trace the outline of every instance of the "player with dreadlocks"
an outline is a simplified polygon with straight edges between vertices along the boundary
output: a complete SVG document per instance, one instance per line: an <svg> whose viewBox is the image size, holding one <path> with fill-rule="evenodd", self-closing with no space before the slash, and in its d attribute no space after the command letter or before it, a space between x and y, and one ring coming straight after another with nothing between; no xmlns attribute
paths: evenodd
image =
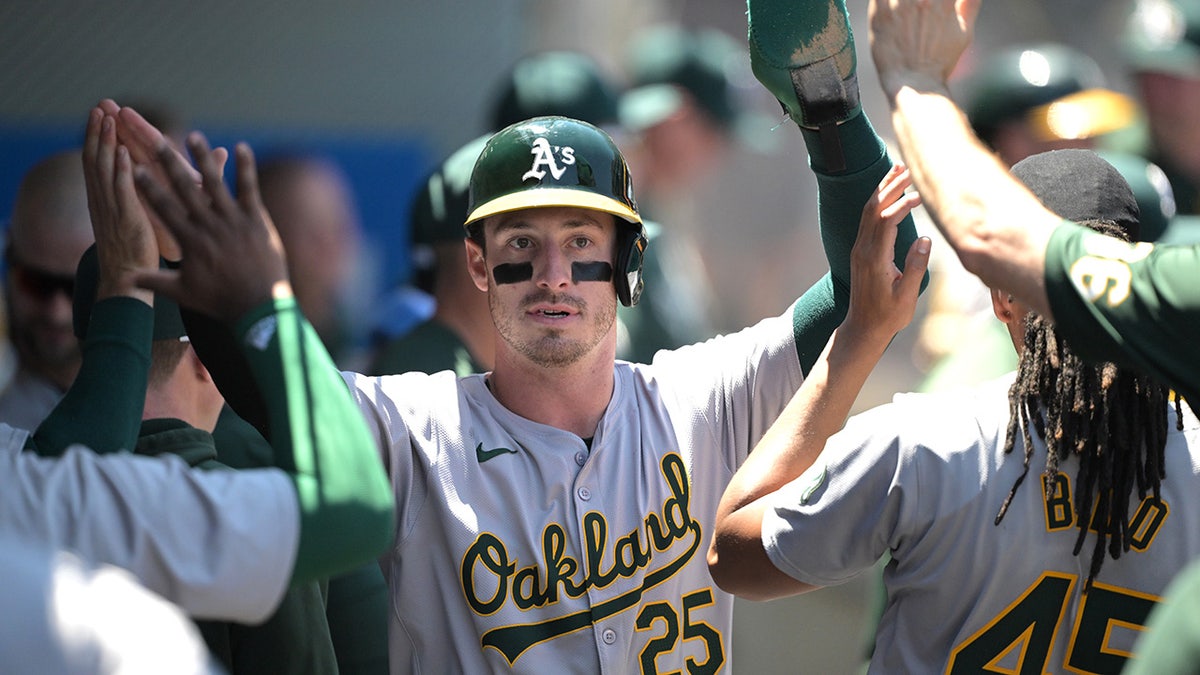
<svg viewBox="0 0 1200 675"><path fill-rule="evenodd" d="M1136 485L1139 502L1150 492L1159 500L1167 436L1169 388L1154 379L1111 363L1085 363L1058 334L1051 323L1038 314L1027 312L1021 325L1010 323L1010 330L1021 330L1022 337L1014 336L1014 344L1023 344L1014 381L1009 391L1009 418L1004 453L1012 454L1019 432L1024 436L1024 466L994 520L999 525L1027 473L1034 449L1031 426L1047 449L1043 478L1047 499L1054 499L1060 462L1072 453L1079 458L1073 510L1079 531L1073 554L1079 555L1089 529L1097 533L1085 588L1090 588L1103 563L1105 547L1115 560L1129 550L1134 533L1129 526L1129 497ZM1137 237L1138 221L1124 223L1096 219L1076 222L1128 242ZM1054 182L1041 181L1038 197L1057 214L1070 210L1079 202L1065 192L1052 190ZM1015 165L1012 173L1027 184L1051 158L1047 156L1031 163ZM1175 397L1177 429L1182 430L1180 399ZM1012 296L1006 294L1005 303L1017 305Z"/></svg>
<svg viewBox="0 0 1200 675"><path fill-rule="evenodd" d="M1200 420L1177 402L1172 410L1169 389L1142 374L1107 363L1085 364L1050 324L1005 290L992 289L993 308L1021 355L1017 372L977 387L931 394L906 394L841 424L891 335L836 332L795 398L730 482L719 507L709 559L714 582L738 596L763 600L842 583L889 557L883 576L888 595L868 672L1119 672L1146 617L1178 569L1200 553ZM1012 174L1059 217L1136 237L1139 212L1130 188L1118 171L1090 150L1065 150L1034 155L1013 167ZM1043 490L1018 490L1031 465L1044 464ZM1092 555L1080 555L1089 528L1098 534Z"/></svg>

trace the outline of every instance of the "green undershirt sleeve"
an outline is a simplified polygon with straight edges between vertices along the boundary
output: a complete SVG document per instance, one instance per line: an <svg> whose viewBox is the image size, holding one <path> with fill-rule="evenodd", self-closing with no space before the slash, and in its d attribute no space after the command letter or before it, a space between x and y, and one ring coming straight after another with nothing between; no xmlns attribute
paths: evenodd
<svg viewBox="0 0 1200 675"><path fill-rule="evenodd" d="M844 319L849 307L850 287L850 255L856 239L863 208L893 164L885 145L876 133L865 114L859 114L837 127L846 165L845 171L832 173L827 170L817 131L802 129L810 157L810 164L817 178L820 233L830 270L799 298L792 310L794 334L802 372L807 375L833 332ZM909 249L918 236L910 214L899 224L894 257L896 265L902 270ZM922 292L929 281L927 273L921 284Z"/></svg>
<svg viewBox="0 0 1200 675"><path fill-rule="evenodd" d="M313 329L303 317L291 297L264 304L239 321L233 331L240 337L240 348L266 407L275 464L292 476L300 506L300 537L292 584L303 583L344 571L380 555L392 540L394 524L393 498L371 434L347 387Z"/></svg>
<svg viewBox="0 0 1200 675"><path fill-rule="evenodd" d="M142 301L127 297L113 297L101 300L94 304L87 335L82 344L82 360L78 375L62 399L26 442L26 449L47 457L61 456L71 444L82 444L101 454L133 449L137 439L145 400L153 322L153 309Z"/></svg>

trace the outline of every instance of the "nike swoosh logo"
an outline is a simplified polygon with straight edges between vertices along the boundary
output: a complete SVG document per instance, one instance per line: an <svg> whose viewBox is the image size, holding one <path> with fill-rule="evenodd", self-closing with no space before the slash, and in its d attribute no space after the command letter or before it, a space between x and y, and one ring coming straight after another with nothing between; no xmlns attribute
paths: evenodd
<svg viewBox="0 0 1200 675"><path fill-rule="evenodd" d="M517 450L502 447L488 450L483 450L483 444L479 443L475 450L478 462L482 463L503 454L516 454Z"/></svg>

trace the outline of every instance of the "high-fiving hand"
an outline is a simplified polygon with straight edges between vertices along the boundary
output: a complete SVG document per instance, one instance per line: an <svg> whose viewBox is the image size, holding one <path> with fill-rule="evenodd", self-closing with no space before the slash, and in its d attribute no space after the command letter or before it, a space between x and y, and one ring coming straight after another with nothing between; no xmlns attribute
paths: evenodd
<svg viewBox="0 0 1200 675"><path fill-rule="evenodd" d="M914 313L921 281L929 262L930 239L919 237L908 250L903 273L894 263L898 223L921 202L919 195L905 192L911 185L911 176L903 165L897 164L889 171L864 207L857 238L851 254L851 285L849 309L843 325L847 331L877 336L885 342L910 323Z"/></svg>
<svg viewBox="0 0 1200 675"><path fill-rule="evenodd" d="M89 211L95 238L99 266L97 299L121 295L137 298L149 304L153 303L152 293L137 286L136 281L142 273L158 268L159 252L148 216L138 198L133 181L133 166L128 150L117 143L116 120L100 107L95 107L89 115L83 151L83 165Z"/></svg>
<svg viewBox="0 0 1200 675"><path fill-rule="evenodd" d="M119 106L113 99L104 99L97 105L105 115L112 118L116 124L117 139L128 152L134 165L148 167L155 176L165 184L167 177L155 159L155 152L162 143L170 144L173 142L132 108ZM178 245L165 227L152 212L147 210L161 256L170 261L178 261L181 255ZM228 158L228 151L222 147L214 150L219 167L223 170ZM189 166L195 180L198 184L201 179L200 174ZM181 148L175 147L176 152L180 153ZM181 153L180 158L187 162Z"/></svg>
<svg viewBox="0 0 1200 675"><path fill-rule="evenodd" d="M186 144L196 164L195 170L164 140L155 148L151 168L139 165L135 173L136 187L182 248L182 260L177 270L158 270L140 275L139 284L169 296L184 306L231 323L268 299L291 295L281 242L261 202L253 153L247 145L239 144L235 150L237 197L232 196L222 179L222 152L211 149L202 133L192 132ZM197 168L201 182L198 186L195 179Z"/></svg>
<svg viewBox="0 0 1200 675"><path fill-rule="evenodd" d="M869 11L871 52L884 90L891 97L903 86L916 82L924 84L945 84L963 52L971 41L976 17L982 0L870 0Z"/></svg>

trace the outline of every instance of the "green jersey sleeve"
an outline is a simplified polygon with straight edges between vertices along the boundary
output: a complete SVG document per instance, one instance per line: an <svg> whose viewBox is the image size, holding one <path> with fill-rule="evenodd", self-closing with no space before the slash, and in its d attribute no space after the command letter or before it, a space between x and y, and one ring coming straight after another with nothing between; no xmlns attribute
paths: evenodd
<svg viewBox="0 0 1200 675"><path fill-rule="evenodd" d="M145 398L153 323L153 309L143 302L129 297L111 297L94 304L88 331L82 345L82 360L78 375L62 399L26 442L26 449L47 457L60 457L71 444L82 444L101 454L132 449L137 441Z"/></svg>
<svg viewBox="0 0 1200 675"><path fill-rule="evenodd" d="M392 540L394 525L393 497L373 440L362 416L328 354L291 297L264 304L239 321L235 327L246 363L266 406L271 444L275 454L275 465L291 474L300 505L301 527L293 585L352 568L382 553Z"/></svg>
<svg viewBox="0 0 1200 675"><path fill-rule="evenodd" d="M880 140L875 159L863 169L847 175L830 176L817 172L821 240L831 269L803 294L792 307L793 330L802 371L806 376L822 352L831 334L843 322L849 307L851 272L850 255L856 240L863 208L893 164ZM912 216L908 214L899 224L893 259L898 268L903 269L909 249L918 236ZM859 133L875 139L869 127ZM927 273L922 282L922 292L928 281Z"/></svg>
<svg viewBox="0 0 1200 675"><path fill-rule="evenodd" d="M1053 232L1046 250L1045 277L1046 290L1058 330L1084 359L1118 362L1151 374L1172 386L1190 402L1200 402L1200 356L1195 347L1200 337L1200 246L1157 246L1147 243L1125 243L1067 221Z"/></svg>

